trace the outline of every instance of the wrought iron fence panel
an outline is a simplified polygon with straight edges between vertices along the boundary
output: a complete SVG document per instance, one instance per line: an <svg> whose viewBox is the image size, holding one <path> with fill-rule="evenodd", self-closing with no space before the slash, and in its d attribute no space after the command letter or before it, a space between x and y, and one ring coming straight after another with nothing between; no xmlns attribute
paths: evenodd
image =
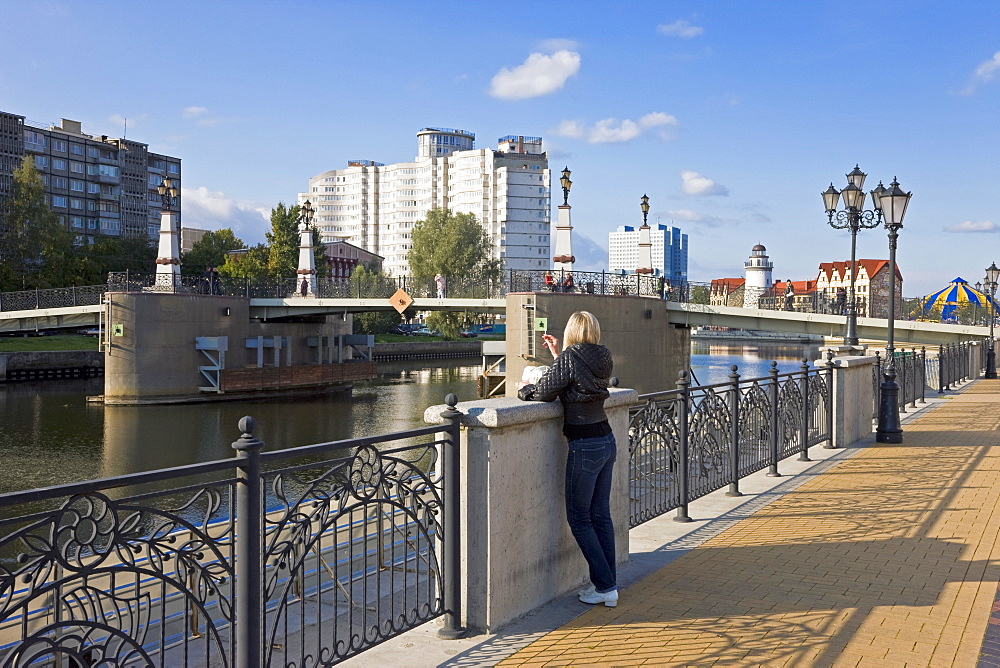
<svg viewBox="0 0 1000 668"><path fill-rule="evenodd" d="M812 371L809 376L807 409L809 416L808 446L812 446L833 438L828 427L832 411L831 398L827 383L827 376L833 372L829 369L823 371Z"/></svg>
<svg viewBox="0 0 1000 668"><path fill-rule="evenodd" d="M732 431L732 415L728 393L724 388L707 388L690 402L689 414L688 449L689 501L705 495L728 484L733 477L730 468L729 447Z"/></svg>
<svg viewBox="0 0 1000 668"><path fill-rule="evenodd" d="M787 377L779 380L778 405L778 426L779 430L778 453L778 458L782 459L802 450L801 430L805 414L805 409L803 405L802 390L799 383L800 377Z"/></svg>
<svg viewBox="0 0 1000 668"><path fill-rule="evenodd" d="M289 480L296 468L267 472L265 479L275 502L264 515L264 599L266 610L265 665L302 666L329 663L349 657L443 613L441 562L438 547L441 543L442 480L438 457L439 441L388 448L366 444L320 467L321 472L303 485Z"/></svg>
<svg viewBox="0 0 1000 668"><path fill-rule="evenodd" d="M740 420L739 467L738 474L741 478L767 467L769 463L769 447L771 436L771 422L770 418L772 410L770 396L759 380L751 380L743 391L740 406Z"/></svg>
<svg viewBox="0 0 1000 668"><path fill-rule="evenodd" d="M632 412L629 425L629 462L630 526L636 526L678 507L681 502L678 482L679 462L679 436L676 411L683 405L676 393L668 393L664 398L647 400L645 404Z"/></svg>
<svg viewBox="0 0 1000 668"><path fill-rule="evenodd" d="M53 508L16 493L0 497L0 536L0 662L6 666L47 665L133 665L154 666L195 665L230 666L234 632L233 501L234 480L223 480L116 499L123 489L112 485L91 485L89 490L67 496Z"/></svg>

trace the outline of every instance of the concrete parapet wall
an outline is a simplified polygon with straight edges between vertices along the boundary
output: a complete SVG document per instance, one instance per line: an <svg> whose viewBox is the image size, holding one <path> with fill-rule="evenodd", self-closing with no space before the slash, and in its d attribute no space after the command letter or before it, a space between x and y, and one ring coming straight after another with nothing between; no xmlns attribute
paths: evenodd
<svg viewBox="0 0 1000 668"><path fill-rule="evenodd" d="M832 359L834 370L833 405L833 446L840 448L844 447L871 434L873 430L872 416L874 403L873 368L876 361L876 356L845 356ZM824 359L819 365L826 364Z"/></svg>
<svg viewBox="0 0 1000 668"><path fill-rule="evenodd" d="M563 412L561 402L523 402L513 397L459 403L457 407L462 413L462 555L464 623L469 628L492 633L500 627L582 584L588 577L587 566L566 523L564 493L567 446L562 433ZM634 390L614 389L605 406L619 447L611 499L619 564L628 560L629 502L628 407L638 399ZM440 424L444 405L427 408L424 416L427 423Z"/></svg>
<svg viewBox="0 0 1000 668"><path fill-rule="evenodd" d="M332 337L351 332L352 320L337 316L315 317L303 322L265 322L250 318L249 300L243 298L181 293L151 293L107 293L105 319L109 344L105 353L105 401L111 403L154 400L199 396L199 386L206 385L198 366L208 364L208 358L195 348L195 337L229 337L229 348L225 356L225 369L239 369L257 363L257 349L246 349L246 339L260 337L289 337L290 349L280 350L280 366L313 364L319 361L319 349L307 345L310 337ZM265 367L274 365L273 350L266 350L263 358Z"/></svg>

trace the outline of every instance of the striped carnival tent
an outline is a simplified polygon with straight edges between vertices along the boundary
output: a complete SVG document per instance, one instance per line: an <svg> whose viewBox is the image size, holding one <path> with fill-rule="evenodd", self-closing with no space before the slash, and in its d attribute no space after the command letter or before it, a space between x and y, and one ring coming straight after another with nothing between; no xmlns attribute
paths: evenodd
<svg viewBox="0 0 1000 668"><path fill-rule="evenodd" d="M955 319L959 308L965 306L977 306L985 308L991 303L1000 310L1000 306L995 300L991 300L989 296L977 290L960 277L956 277L948 286L941 290L926 296L921 301L921 313L925 316L938 308L941 309L941 322L951 321Z"/></svg>

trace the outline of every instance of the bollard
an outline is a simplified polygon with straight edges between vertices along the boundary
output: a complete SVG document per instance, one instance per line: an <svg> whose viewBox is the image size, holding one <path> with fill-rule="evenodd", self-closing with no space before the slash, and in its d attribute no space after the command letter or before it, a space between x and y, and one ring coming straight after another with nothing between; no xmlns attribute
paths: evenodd
<svg viewBox="0 0 1000 668"><path fill-rule="evenodd" d="M803 416L801 425L800 442L801 450L797 461L812 461L808 456L808 441L810 409L809 408L809 365L807 359L803 359L800 368L802 375L801 394L803 410Z"/></svg>
<svg viewBox="0 0 1000 668"><path fill-rule="evenodd" d="M828 440L825 449L836 449L833 430L833 412L835 399L833 393L833 359L834 355L832 351L827 351L827 359L825 363L826 375L825 381L827 390L827 397L828 403L825 408L826 426L826 431L828 435Z"/></svg>

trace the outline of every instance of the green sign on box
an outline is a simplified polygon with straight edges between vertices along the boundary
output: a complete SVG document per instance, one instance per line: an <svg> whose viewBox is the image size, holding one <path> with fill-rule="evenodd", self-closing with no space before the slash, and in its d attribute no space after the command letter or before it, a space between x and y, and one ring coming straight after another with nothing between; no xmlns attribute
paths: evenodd
<svg viewBox="0 0 1000 668"><path fill-rule="evenodd" d="M124 336L124 324L118 323L111 325L111 330L112 336Z"/></svg>
<svg viewBox="0 0 1000 668"><path fill-rule="evenodd" d="M547 331L547 318L535 318L535 331L543 332Z"/></svg>

